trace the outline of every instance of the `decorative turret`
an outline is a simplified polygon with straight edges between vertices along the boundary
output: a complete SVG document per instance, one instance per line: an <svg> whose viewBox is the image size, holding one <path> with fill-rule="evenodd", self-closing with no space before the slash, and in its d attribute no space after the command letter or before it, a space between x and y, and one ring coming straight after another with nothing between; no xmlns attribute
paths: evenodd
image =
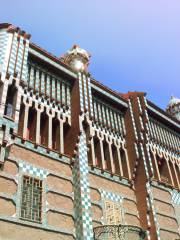
<svg viewBox="0 0 180 240"><path fill-rule="evenodd" d="M166 110L167 112L178 120L180 121L180 99L176 98L173 96L172 96L170 100Z"/></svg>
<svg viewBox="0 0 180 240"><path fill-rule="evenodd" d="M85 50L81 48L77 45L74 45L61 59L64 63L70 66L73 70L78 71L83 71L88 72L88 68L89 62L91 55Z"/></svg>

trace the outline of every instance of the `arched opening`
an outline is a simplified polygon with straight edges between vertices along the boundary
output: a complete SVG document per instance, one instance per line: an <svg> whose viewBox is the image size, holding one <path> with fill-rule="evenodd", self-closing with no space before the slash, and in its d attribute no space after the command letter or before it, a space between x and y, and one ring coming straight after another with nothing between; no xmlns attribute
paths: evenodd
<svg viewBox="0 0 180 240"><path fill-rule="evenodd" d="M58 117L56 117L52 119L52 149L59 152L60 150L60 123L58 119L56 118Z"/></svg>
<svg viewBox="0 0 180 240"><path fill-rule="evenodd" d="M102 168L102 162L101 155L100 142L98 137L96 135L94 138L94 144L95 158L95 163L97 167Z"/></svg>
<svg viewBox="0 0 180 240"><path fill-rule="evenodd" d="M129 178L128 169L127 161L126 157L125 150L121 148L120 151L121 160L123 173L123 177L127 178L128 179Z"/></svg>
<svg viewBox="0 0 180 240"><path fill-rule="evenodd" d="M14 83L10 85L9 84L8 88L6 100L5 107L5 111L4 113L7 117L14 118L16 103L17 93L17 89L14 84Z"/></svg>
<svg viewBox="0 0 180 240"><path fill-rule="evenodd" d="M105 167L107 171L112 172L111 165L110 155L109 150L109 145L108 144L104 139L103 144L104 157L105 163Z"/></svg>
<svg viewBox="0 0 180 240"><path fill-rule="evenodd" d="M65 122L63 125L63 133L64 135L62 140L64 141L64 153L68 153L69 151L69 137L70 125L69 124Z"/></svg>
<svg viewBox="0 0 180 240"><path fill-rule="evenodd" d="M150 150L150 156L153 167L154 171L154 177L157 181L158 179L158 174L156 166L156 161L155 163L156 160L152 152Z"/></svg>
<svg viewBox="0 0 180 240"><path fill-rule="evenodd" d="M46 147L48 147L48 126L49 128L48 115L46 113L46 108L45 111L41 114L40 127L40 141L41 145L42 145Z"/></svg>
<svg viewBox="0 0 180 240"><path fill-rule="evenodd" d="M113 159L115 170L115 174L121 175L120 174L120 169L118 155L117 147L113 144L112 145L112 153Z"/></svg>
<svg viewBox="0 0 180 240"><path fill-rule="evenodd" d="M92 153L92 148L91 144L88 144L88 162L90 166L93 166L93 162Z"/></svg>
<svg viewBox="0 0 180 240"><path fill-rule="evenodd" d="M161 179L161 181L166 183L170 183L170 178L167 164L166 160L163 158L159 158L161 157L157 156L157 161L160 175Z"/></svg>
<svg viewBox="0 0 180 240"><path fill-rule="evenodd" d="M28 118L27 131L27 138L31 141L35 141L36 137L36 126L37 116L37 112L35 108L33 107L32 106L29 110Z"/></svg>
<svg viewBox="0 0 180 240"><path fill-rule="evenodd" d="M19 119L18 130L18 134L21 136L23 136L23 132L24 122L25 111L25 107L24 103L21 103L20 110Z"/></svg>

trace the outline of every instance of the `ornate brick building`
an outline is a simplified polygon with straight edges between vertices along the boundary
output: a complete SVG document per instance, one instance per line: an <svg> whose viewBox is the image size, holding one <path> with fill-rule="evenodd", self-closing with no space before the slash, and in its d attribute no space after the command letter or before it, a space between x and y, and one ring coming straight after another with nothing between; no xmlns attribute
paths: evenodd
<svg viewBox="0 0 180 240"><path fill-rule="evenodd" d="M178 118L179 100L174 101L168 108L168 113L164 111L148 100L144 92L129 92L125 94L117 93L93 79L88 72L90 54L76 45L61 58L56 57L42 49L30 41L30 35L20 29L10 24L0 24L0 239L7 240L31 239L35 240L46 239L54 240L61 239L65 240L116 239L174 240L180 238L180 122L169 114L177 113L173 115Z"/></svg>

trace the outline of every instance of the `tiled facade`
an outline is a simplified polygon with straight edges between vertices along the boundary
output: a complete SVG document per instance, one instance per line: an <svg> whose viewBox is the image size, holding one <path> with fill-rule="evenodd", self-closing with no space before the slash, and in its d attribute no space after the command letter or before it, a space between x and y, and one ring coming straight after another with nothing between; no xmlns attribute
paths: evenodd
<svg viewBox="0 0 180 240"><path fill-rule="evenodd" d="M38 240L42 239L85 240L94 239L93 228L109 224L118 224L136 226L146 231L146 240L174 240L180 238L180 122L146 99L145 93L139 92L129 92L125 94L120 94L106 87L92 78L87 69L90 55L84 50L75 45L61 60L30 42L30 35L20 29L10 24L0 24L0 239L7 240L31 239ZM35 181L34 185L37 189L34 196L31 186L28 187L27 201L35 202L33 207L40 206L34 212L41 215L39 221L33 221L34 213L31 213L31 219L21 218L23 186L24 176ZM38 195L39 191L36 185L36 179L42 183L42 193Z"/></svg>

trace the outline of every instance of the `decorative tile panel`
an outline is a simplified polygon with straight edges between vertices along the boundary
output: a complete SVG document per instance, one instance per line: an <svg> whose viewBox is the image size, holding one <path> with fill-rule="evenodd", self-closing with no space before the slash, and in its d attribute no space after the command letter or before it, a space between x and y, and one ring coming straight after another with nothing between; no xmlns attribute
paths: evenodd
<svg viewBox="0 0 180 240"><path fill-rule="evenodd" d="M33 176L35 176L41 179L46 178L46 177L48 174L47 170L42 169L26 163L27 162L20 162L19 165L20 170L24 173L29 174Z"/></svg>

